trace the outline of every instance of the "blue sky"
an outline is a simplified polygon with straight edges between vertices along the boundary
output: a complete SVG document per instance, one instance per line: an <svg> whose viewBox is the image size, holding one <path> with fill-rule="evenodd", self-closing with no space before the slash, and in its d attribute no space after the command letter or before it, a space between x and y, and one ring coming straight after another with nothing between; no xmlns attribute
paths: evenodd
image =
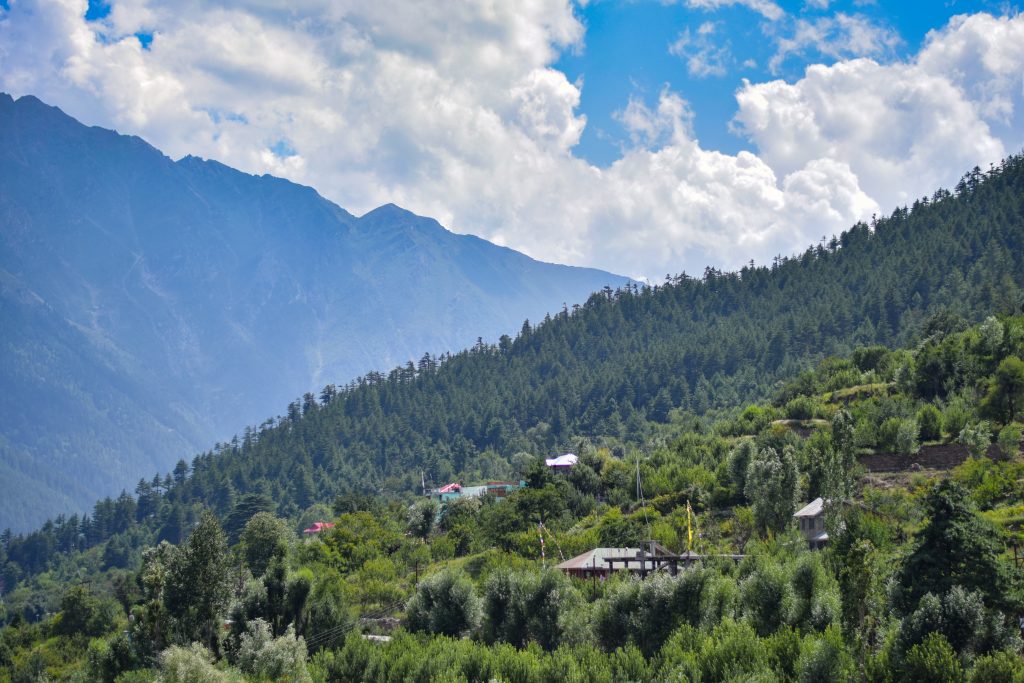
<svg viewBox="0 0 1024 683"><path fill-rule="evenodd" d="M638 278L771 261L954 183L974 165L984 167L1024 148L1024 20L1013 3L991 0L663 0L516 0L355 0L341 4L327 0L89 0L0 0L0 89L15 96L33 94L84 122L140 136L173 158L194 155L303 183L357 215L389 202L540 259L604 269Z"/></svg>
<svg viewBox="0 0 1024 683"><path fill-rule="evenodd" d="M776 3L789 15L779 25L746 6L732 5L709 10L695 9L683 3L633 2L626 0L598 0L576 9L586 27L586 44L582 50L565 50L555 65L574 81L583 78L581 110L589 120L575 154L603 167L619 158L630 139L614 116L632 96L654 106L663 87L677 92L691 104L695 134L703 146L729 153L753 149L753 145L730 129L729 123L736 111L735 93L743 80L799 79L808 64L836 62L836 57L809 46L798 54L790 54L775 71L767 67L777 48L772 38L790 28L796 20L812 21L841 14L865 17L876 26L892 30L899 40L892 51L878 56L886 60L903 59L917 52L928 31L943 27L952 16L986 11L999 14L1014 10L1011 3L993 0L841 0L820 4L789 0ZM687 29L693 37L709 22L715 30L711 37L716 47L728 47L724 74L691 75L683 58L669 51Z"/></svg>

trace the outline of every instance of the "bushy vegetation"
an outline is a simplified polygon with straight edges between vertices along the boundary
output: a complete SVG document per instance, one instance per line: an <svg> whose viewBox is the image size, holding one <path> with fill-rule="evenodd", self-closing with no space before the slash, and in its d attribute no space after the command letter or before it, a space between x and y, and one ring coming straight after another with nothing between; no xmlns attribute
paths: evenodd
<svg viewBox="0 0 1024 683"><path fill-rule="evenodd" d="M1024 527L1020 420L1024 420L1024 323L1017 289L986 290L993 273L1019 275L1020 235L980 212L978 202L1020 218L1021 159L1012 159L988 179L970 175L957 194L936 197L802 257L732 275L710 272L700 281L677 277L664 286L597 295L586 307L523 330L520 336L436 362L432 359L292 404L289 414L119 497L100 502L89 519L58 519L33 534L2 537L3 601L0 605L0 681L50 679L119 681L234 680L613 681L724 680L1012 680L1023 676L1016 618L1024 608L1021 579L1009 549ZM835 271L892 255L884 249L927 243L912 232L975 220L972 240L949 237L956 258L983 250L968 279L892 268L840 307ZM594 547L636 547L649 538L676 552L691 549L707 557L677 574L583 580L568 578L551 565ZM489 496L439 506L410 492L422 475L433 480L521 477L527 487L501 499ZM827 550L812 553L791 518L796 507L819 496L826 500ZM581 456L567 473L547 469L542 458L563 447ZM806 308L779 310L806 286ZM335 525L306 537L300 530L319 519ZM802 365L824 349L843 353ZM686 316L687 334L672 332Z"/></svg>
<svg viewBox="0 0 1024 683"><path fill-rule="evenodd" d="M1007 553L1024 513L1024 494L1015 483L1024 475L1015 413L990 422L986 400L1004 359L1022 353L1024 317L1009 317L929 338L910 351L871 350L872 376L886 391L846 391L866 384L854 359L829 359L780 388L775 400L709 419L676 419L639 448L624 440L576 441L580 462L567 473L554 473L533 457L518 461L528 487L502 499L466 499L445 505L395 496L339 496L331 508L316 504L289 520L278 518L254 497L246 497L222 520L205 510L178 546L165 541L146 550L131 569L105 568L97 548L75 557L88 582L59 584L59 571L44 573L6 593L0 654L14 681L39 671L78 680L429 680L664 680L683 675L708 680L766 676L782 680L985 680L998 675L1023 676L1015 617L1024 606L1019 573ZM952 396L959 400L966 424L956 435L939 426L924 448L957 448L963 462L949 472L909 469L911 457L927 466L928 451L906 456L908 470L881 487L857 461L875 453L857 434L881 432L891 419L940 425ZM709 559L674 576L662 572L644 579L622 573L601 581L571 579L551 567L555 561L597 546L636 546L649 537L678 552L691 546ZM824 552L809 551L790 518L798 505L816 494L826 497L832 543ZM935 397L907 379L934 345L957 348L959 373ZM815 406L811 423L778 418L797 397ZM298 531L314 515L336 523L315 538L298 539ZM1003 332L998 349L976 343L996 323ZM50 590L60 592L54 616L36 615ZM987 435L985 455L971 448L972 430ZM390 643L367 642L360 631L394 635ZM814 392L794 394L793 383Z"/></svg>

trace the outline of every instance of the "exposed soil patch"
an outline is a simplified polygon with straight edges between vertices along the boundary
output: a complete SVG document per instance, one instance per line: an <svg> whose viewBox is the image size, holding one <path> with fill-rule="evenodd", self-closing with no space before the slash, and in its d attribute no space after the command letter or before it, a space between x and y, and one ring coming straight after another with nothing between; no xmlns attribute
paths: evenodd
<svg viewBox="0 0 1024 683"><path fill-rule="evenodd" d="M919 453L912 455L904 455L889 453L882 453L859 456L859 462L870 472L890 472L911 471L923 469L946 470L951 469L964 462L971 455L965 446L955 443L922 446ZM991 445L987 454L989 458L996 460L1001 459L1002 454L996 445Z"/></svg>

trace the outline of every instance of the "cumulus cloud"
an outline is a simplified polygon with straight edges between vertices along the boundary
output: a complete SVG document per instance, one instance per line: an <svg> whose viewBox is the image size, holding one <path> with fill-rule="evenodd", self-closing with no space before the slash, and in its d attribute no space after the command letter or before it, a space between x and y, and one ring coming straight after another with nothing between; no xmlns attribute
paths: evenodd
<svg viewBox="0 0 1024 683"><path fill-rule="evenodd" d="M812 50L819 55L836 59L863 57L879 58L891 55L902 41L894 29L876 24L867 17L858 14L850 15L841 12L831 16L818 17L812 20L796 19L790 35L778 37L776 52L769 61L769 69L775 74L790 55L802 55Z"/></svg>
<svg viewBox="0 0 1024 683"><path fill-rule="evenodd" d="M86 0L18 0L0 18L0 88L16 95L35 94L87 122L141 135L174 157L196 153L256 173L274 173L312 186L356 214L390 201L539 258L658 278L666 272L701 272L707 263L727 268L797 250L853 223L955 181L962 170L997 159L1020 145L1021 74L1024 70L1024 18L960 17L931 35L915 59L885 64L866 58L810 67L800 80L743 84L737 95L736 128L757 151L729 155L702 147L693 134L692 113L683 95L666 86L653 104L634 98L616 116L629 134L630 144L610 167L596 167L572 154L587 123L579 110L582 82L571 82L552 65L563 50L583 47L584 29L568 0L524 0L518 3L297 0L284 7L271 0L184 0L171 7L153 0L114 0L111 13L100 21L85 21ZM769 17L775 4L754 0L744 3ZM734 3L716 0L690 0L704 8ZM153 35L147 50L134 34Z"/></svg>
<svg viewBox="0 0 1024 683"><path fill-rule="evenodd" d="M955 18L945 29L931 33L916 59L884 65L867 58L841 62L829 67L814 64L798 82L746 83L737 95L739 110L735 123L757 146L761 158L780 174L794 173L819 158L847 162L865 192L886 209L912 201L939 186L952 184L956 176L976 164L985 165L1019 149L1022 122L1020 111L1022 96L1020 74L1024 72L1024 17L1000 18L982 14ZM994 123L1000 125L1007 133L1000 137L993 130Z"/></svg>
<svg viewBox="0 0 1024 683"><path fill-rule="evenodd" d="M641 100L635 97L630 99L629 103L624 110L615 114L615 118L623 125L635 145L654 148L684 140L692 135L692 113L687 102L677 94L665 89L661 94L656 108L652 110Z"/></svg>

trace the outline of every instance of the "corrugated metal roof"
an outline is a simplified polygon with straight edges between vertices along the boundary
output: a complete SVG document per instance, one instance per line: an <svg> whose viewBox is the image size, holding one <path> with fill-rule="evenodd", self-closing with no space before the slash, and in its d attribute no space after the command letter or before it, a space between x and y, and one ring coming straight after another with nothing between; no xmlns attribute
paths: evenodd
<svg viewBox="0 0 1024 683"><path fill-rule="evenodd" d="M562 570L573 569L608 569L605 558L636 558L641 549L625 547L626 548L596 548L568 560L558 565L557 568Z"/></svg>
<svg viewBox="0 0 1024 683"><path fill-rule="evenodd" d="M823 498L819 497L802 508L793 515L795 517L816 517L822 513L824 502Z"/></svg>

